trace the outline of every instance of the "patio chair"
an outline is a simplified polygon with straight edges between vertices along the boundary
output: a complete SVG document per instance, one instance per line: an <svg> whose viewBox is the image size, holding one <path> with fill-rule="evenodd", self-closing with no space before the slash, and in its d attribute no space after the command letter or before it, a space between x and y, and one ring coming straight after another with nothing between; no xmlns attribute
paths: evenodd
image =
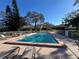
<svg viewBox="0 0 79 59"><path fill-rule="evenodd" d="M34 59L34 52L33 48L25 48L24 52L22 53L24 54L22 54L20 59Z"/></svg>
<svg viewBox="0 0 79 59"><path fill-rule="evenodd" d="M8 35L0 34L0 40L6 40L7 38L11 38L13 36Z"/></svg>
<svg viewBox="0 0 79 59"><path fill-rule="evenodd" d="M10 48L9 48L4 51L0 53L0 59L14 59L14 56L15 58L18 54L20 49L19 47L12 47Z"/></svg>
<svg viewBox="0 0 79 59"><path fill-rule="evenodd" d="M0 40L4 40L7 39L5 35L1 34L0 35Z"/></svg>
<svg viewBox="0 0 79 59"><path fill-rule="evenodd" d="M0 36L3 38L5 38L5 35L1 34Z"/></svg>

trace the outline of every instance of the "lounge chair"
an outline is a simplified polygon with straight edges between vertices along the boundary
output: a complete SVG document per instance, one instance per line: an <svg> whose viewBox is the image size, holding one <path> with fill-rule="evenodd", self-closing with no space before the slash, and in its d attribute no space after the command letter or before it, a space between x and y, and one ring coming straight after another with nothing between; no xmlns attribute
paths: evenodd
<svg viewBox="0 0 79 59"><path fill-rule="evenodd" d="M0 36L3 38L5 38L5 35L1 34Z"/></svg>
<svg viewBox="0 0 79 59"><path fill-rule="evenodd" d="M34 52L33 48L25 48L24 52L22 53L24 54L22 54L20 59L34 59Z"/></svg>
<svg viewBox="0 0 79 59"><path fill-rule="evenodd" d="M7 39L5 35L1 34L0 35L0 40L4 40Z"/></svg>
<svg viewBox="0 0 79 59"><path fill-rule="evenodd" d="M13 36L8 35L0 34L0 40L6 40L7 38L11 38Z"/></svg>
<svg viewBox="0 0 79 59"><path fill-rule="evenodd" d="M14 57L18 55L20 48L18 47L12 47L8 49L7 49L4 51L0 53L0 59L14 59Z"/></svg>

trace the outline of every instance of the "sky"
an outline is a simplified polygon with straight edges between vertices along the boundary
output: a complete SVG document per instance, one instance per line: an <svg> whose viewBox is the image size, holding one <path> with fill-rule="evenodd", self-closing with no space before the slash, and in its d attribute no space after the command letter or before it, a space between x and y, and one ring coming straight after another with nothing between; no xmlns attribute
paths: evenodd
<svg viewBox="0 0 79 59"><path fill-rule="evenodd" d="M73 5L75 1L76 0L15 0L17 1L18 9L19 7L19 12L21 16L25 16L26 15L28 11L36 11L43 14L45 17L45 22L48 22L55 25L58 25L62 23L63 19L66 15L68 13L72 11L73 10L78 9L78 6L73 6ZM6 7L6 5L9 5L12 9L12 5L11 0L0 0L0 11L5 11Z"/></svg>

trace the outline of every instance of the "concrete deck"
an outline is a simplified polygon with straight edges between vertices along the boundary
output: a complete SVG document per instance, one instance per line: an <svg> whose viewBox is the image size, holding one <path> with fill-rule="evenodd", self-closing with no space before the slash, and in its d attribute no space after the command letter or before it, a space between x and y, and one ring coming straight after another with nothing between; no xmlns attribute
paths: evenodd
<svg viewBox="0 0 79 59"><path fill-rule="evenodd" d="M73 40L54 33L53 34L56 38L60 39L62 41L68 46L68 48L47 48L47 47L36 47L36 59L77 59L78 56L79 56L79 50L78 50L78 47ZM3 42L6 42L7 40L15 40L18 39L19 37L16 37L16 38L11 38L6 40L2 40L0 41L0 54L3 51L12 46L17 46L17 45L7 45L7 44L2 44ZM19 55L21 55L26 47L29 47L29 46L20 46L19 44L18 46L20 46L21 49L20 49ZM73 53L75 53L73 54ZM76 54L74 55L74 54ZM22 36L21 37L22 37ZM30 46L31 47L31 46ZM75 56L76 55L76 56Z"/></svg>

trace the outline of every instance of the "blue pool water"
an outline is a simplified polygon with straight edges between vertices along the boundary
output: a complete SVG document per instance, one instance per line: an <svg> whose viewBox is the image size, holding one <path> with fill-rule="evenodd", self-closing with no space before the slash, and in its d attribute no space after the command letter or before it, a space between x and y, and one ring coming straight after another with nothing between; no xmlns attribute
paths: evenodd
<svg viewBox="0 0 79 59"><path fill-rule="evenodd" d="M31 35L32 36L27 36L19 40L19 41L24 42L28 42L41 43L58 43L58 41L54 38L52 34L44 32L43 33L39 33Z"/></svg>

